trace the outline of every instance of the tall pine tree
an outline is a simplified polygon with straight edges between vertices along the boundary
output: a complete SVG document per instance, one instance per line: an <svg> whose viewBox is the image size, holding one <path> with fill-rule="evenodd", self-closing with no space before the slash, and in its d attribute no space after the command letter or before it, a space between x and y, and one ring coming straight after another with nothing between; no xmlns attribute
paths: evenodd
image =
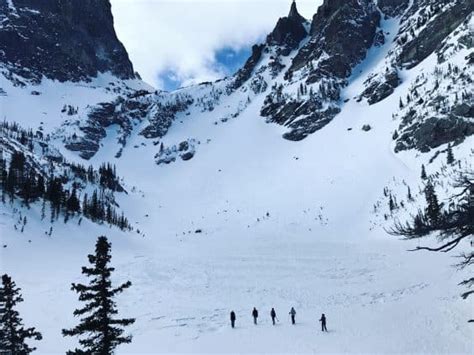
<svg viewBox="0 0 474 355"><path fill-rule="evenodd" d="M425 167L423 164L421 167L421 179L426 180L427 178L426 169L425 171Z"/></svg>
<svg viewBox="0 0 474 355"><path fill-rule="evenodd" d="M440 220L441 216L441 207L438 200L433 184L430 182L428 182L425 188L425 197L427 204L426 211L426 215L430 223L434 226L438 224Z"/></svg>
<svg viewBox="0 0 474 355"><path fill-rule="evenodd" d="M449 144L447 150L447 163L448 165L452 165L455 161L455 159L453 153L451 144Z"/></svg>
<svg viewBox="0 0 474 355"><path fill-rule="evenodd" d="M2 275L2 286L0 289L0 353L13 354L28 354L37 349L29 346L26 342L27 339L41 340L42 338L41 334L34 328L24 328L23 323L18 311L15 308L17 304L23 301L20 290L8 275Z"/></svg>
<svg viewBox="0 0 474 355"><path fill-rule="evenodd" d="M72 284L72 290L79 294L79 300L86 303L83 308L78 309L74 311L74 316L82 317L79 324L75 327L68 330L63 328L63 336L80 336L79 342L83 350L77 349L73 351L69 351L68 354L93 354L108 355L112 354L118 345L131 342L132 336L124 336L124 327L134 323L135 319L120 319L115 317L118 313L114 299L115 296L131 286L131 282L129 281L115 288L112 287L111 279L111 274L115 269L109 266L111 258L111 245L104 235L98 238L94 255L88 255L89 262L92 267L82 267L82 273L91 279L88 285L78 284Z"/></svg>

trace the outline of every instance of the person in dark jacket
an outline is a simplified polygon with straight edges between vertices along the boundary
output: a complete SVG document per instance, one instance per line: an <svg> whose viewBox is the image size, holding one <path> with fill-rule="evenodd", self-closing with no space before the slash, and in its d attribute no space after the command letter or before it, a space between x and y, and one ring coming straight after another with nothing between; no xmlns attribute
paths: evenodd
<svg viewBox="0 0 474 355"><path fill-rule="evenodd" d="M295 320L296 312L294 308L295 307L292 307L289 313L291 317L291 321L294 326L295 324Z"/></svg>
<svg viewBox="0 0 474 355"><path fill-rule="evenodd" d="M275 312L274 308L272 308L270 313L272 320L273 325L277 324L275 323L276 315L276 310Z"/></svg>
<svg viewBox="0 0 474 355"><path fill-rule="evenodd" d="M252 316L254 320L254 324L257 325L258 312L256 308L254 307L253 311L252 312Z"/></svg>
<svg viewBox="0 0 474 355"><path fill-rule="evenodd" d="M321 323L322 330L323 332L326 331L327 333L326 322L326 318L325 314L322 314L321 319L319 320Z"/></svg>
<svg viewBox="0 0 474 355"><path fill-rule="evenodd" d="M230 315L231 325L232 328L235 328L236 315L234 311L231 311Z"/></svg>

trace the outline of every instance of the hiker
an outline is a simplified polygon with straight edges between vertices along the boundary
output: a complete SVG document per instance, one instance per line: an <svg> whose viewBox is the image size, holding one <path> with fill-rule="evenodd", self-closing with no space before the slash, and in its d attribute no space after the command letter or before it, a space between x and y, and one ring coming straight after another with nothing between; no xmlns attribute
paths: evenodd
<svg viewBox="0 0 474 355"><path fill-rule="evenodd" d="M295 324L295 320L296 312L294 308L295 307L292 307L289 313L291 317L291 321L294 326Z"/></svg>
<svg viewBox="0 0 474 355"><path fill-rule="evenodd" d="M252 315L254 319L254 324L257 325L258 312L256 308L254 306L253 312L252 310Z"/></svg>
<svg viewBox="0 0 474 355"><path fill-rule="evenodd" d="M275 325L275 319L277 318L276 315L276 310L275 312L274 308L272 308L270 313L272 320L273 325Z"/></svg>
<svg viewBox="0 0 474 355"><path fill-rule="evenodd" d="M231 311L230 315L231 325L232 328L235 328L236 315L234 311Z"/></svg>
<svg viewBox="0 0 474 355"><path fill-rule="evenodd" d="M325 314L322 314L321 319L319 320L321 323L322 330L323 332L326 331L327 333L326 322L326 318Z"/></svg>

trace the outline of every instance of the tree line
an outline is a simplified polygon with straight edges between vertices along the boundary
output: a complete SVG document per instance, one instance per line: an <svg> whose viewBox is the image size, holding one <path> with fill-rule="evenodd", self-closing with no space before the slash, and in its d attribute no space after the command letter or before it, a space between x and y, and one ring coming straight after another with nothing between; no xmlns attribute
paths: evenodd
<svg viewBox="0 0 474 355"><path fill-rule="evenodd" d="M81 184L71 179L66 171L60 176L56 176L52 167L49 175L41 173L38 167L34 167L34 162L29 161L23 152L19 151L12 152L8 163L0 148L0 185L2 202L20 200L28 209L33 202L42 201L42 218L46 218L46 203L49 204L50 215L51 221L58 220L60 216L64 216L65 221L77 214L81 214L94 222L105 223L117 226L123 230L132 228L123 213L119 214L113 201L113 195L106 191L123 191L116 173L115 167L109 164L103 164L96 172L91 166L87 169L79 165L71 165L70 170L74 176L93 184L97 182L99 189L94 189L90 195L84 194L81 202L79 194Z"/></svg>

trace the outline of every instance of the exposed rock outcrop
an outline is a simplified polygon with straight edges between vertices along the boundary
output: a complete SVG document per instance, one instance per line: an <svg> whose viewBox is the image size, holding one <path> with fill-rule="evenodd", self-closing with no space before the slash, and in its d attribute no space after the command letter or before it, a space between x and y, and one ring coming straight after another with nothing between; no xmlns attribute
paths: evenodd
<svg viewBox="0 0 474 355"><path fill-rule="evenodd" d="M394 17L401 16L406 9L407 9L410 2L410 0L378 0L378 6L385 16L390 17Z"/></svg>
<svg viewBox="0 0 474 355"><path fill-rule="evenodd" d="M258 64L262 56L263 51L265 47L264 43L259 45L254 45L252 48L252 54L246 62L244 66L235 74L235 78L231 86L231 89L237 89L241 87L246 81L250 79L255 68Z"/></svg>
<svg viewBox="0 0 474 355"><path fill-rule="evenodd" d="M431 20L427 24L412 40L407 42L399 56L398 64L407 68L411 68L417 65L440 47L444 39L466 20L467 17L473 13L474 9L474 1L468 0L454 1L448 6L443 7L444 1L431 4Z"/></svg>
<svg viewBox="0 0 474 355"><path fill-rule="evenodd" d="M366 82L366 89L362 92L361 97L365 97L370 104L374 104L388 97L401 82L395 76L399 69L405 68L410 69L416 66L436 51L440 49L444 40L464 22L468 19L474 10L474 2L467 0L422 0L414 1L409 8L403 5L403 1L389 0L379 2L379 7L386 10L390 16L398 16L402 14L400 29L395 38L394 49L387 55L385 72L374 73ZM468 43L472 35L464 37Z"/></svg>
<svg viewBox="0 0 474 355"><path fill-rule="evenodd" d="M14 0L10 1L0 0L0 63L4 64L10 72L36 83L40 82L43 76L61 81L75 81L88 80L102 72L109 72L121 79L129 79L135 77L132 64L124 47L117 37L114 28L112 12L109 0Z"/></svg>
<svg viewBox="0 0 474 355"><path fill-rule="evenodd" d="M304 25L306 21L299 13L297 9L296 2L293 2L288 16L279 19L275 28L267 38L267 44L274 45L281 47L280 53L285 56L298 47L300 43L308 34Z"/></svg>
<svg viewBox="0 0 474 355"><path fill-rule="evenodd" d="M413 83L408 96L400 101L400 111L398 116L402 119L395 138L395 152L411 149L416 149L422 152L427 152L444 144L450 143L455 144L461 143L468 137L474 134L474 97L471 89L474 83L474 65L469 61L469 57L466 53L472 53L473 47L472 42L462 39L473 33L468 22L460 26L444 41L440 44L441 48L437 52L438 58L442 58L435 67L433 73L421 73Z"/></svg>
<svg viewBox="0 0 474 355"><path fill-rule="evenodd" d="M365 57L368 49L375 44L380 17L379 13L374 3L369 0L326 0L313 18L310 33L310 39L298 52L292 61L291 67L285 72L286 85L274 86L271 93L267 95L261 114L271 122L275 122L286 126L291 130L284 134L284 138L292 140L301 140L328 124L340 110L338 102L341 88L347 84L346 80L351 73L353 68ZM301 82L297 93L288 92L286 87L290 87L296 82Z"/></svg>
<svg viewBox="0 0 474 355"><path fill-rule="evenodd" d="M325 0L313 18L310 33L311 39L306 46L301 49L294 59L289 72L294 72L318 60L318 65L314 67L307 79L307 83L313 83L327 74L336 76L340 78L345 78L350 75L352 67L364 58L368 49L373 45L374 40L380 20L380 16L374 3L370 0Z"/></svg>

